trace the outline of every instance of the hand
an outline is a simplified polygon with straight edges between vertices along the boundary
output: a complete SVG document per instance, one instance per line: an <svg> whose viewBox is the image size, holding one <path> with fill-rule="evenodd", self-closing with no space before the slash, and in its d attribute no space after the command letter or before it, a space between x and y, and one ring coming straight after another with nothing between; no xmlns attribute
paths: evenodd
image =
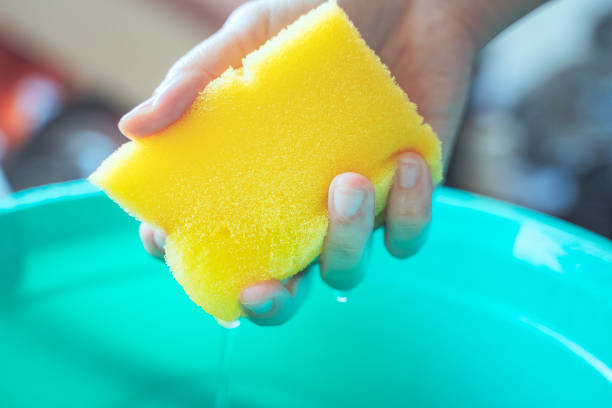
<svg viewBox="0 0 612 408"><path fill-rule="evenodd" d="M375 2L367 0L348 0L341 3L368 43L391 69L400 85L419 107L419 111L438 133L447 151L461 115L476 45L470 30L458 15L452 2L444 0L383 0ZM151 97L123 117L119 125L122 132L130 138L144 137L164 128L179 118L204 86L231 66L240 66L242 58L321 1L313 0L274 1L268 0L248 3L238 8L230 17L221 30L194 48L172 66L166 77ZM374 226L374 190L369 180L359 174L345 173L334 178L329 189L329 228L320 259L321 278L329 285L340 290L349 290L359 283L366 269L364 254ZM430 171L422 158L414 153L404 153L398 156L398 168L388 199L386 211L378 222L386 224L385 239L386 247L393 256L404 258L413 254L420 248L430 217L432 188ZM247 317L256 323L264 325L280 324L290 318L303 298L307 280L304 271L285 282L271 280L253 284L241 293L241 303ZM139 232L145 248L154 256L163 257L165 233L143 224Z"/></svg>

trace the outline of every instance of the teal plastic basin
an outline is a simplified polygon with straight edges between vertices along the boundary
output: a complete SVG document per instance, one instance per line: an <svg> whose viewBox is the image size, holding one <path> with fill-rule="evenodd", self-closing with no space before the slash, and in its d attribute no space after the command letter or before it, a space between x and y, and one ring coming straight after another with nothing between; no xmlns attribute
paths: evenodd
<svg viewBox="0 0 612 408"><path fill-rule="evenodd" d="M572 225L504 203L445 188L437 189L429 240L421 252L410 260L395 260L386 253L377 232L367 279L343 304L336 301L332 291L315 279L310 295L300 312L286 325L265 329L246 322L230 333L189 300L163 264L146 255L137 237L137 223L99 192L83 181L24 192L0 205L0 407L214 407L220 389L227 389L228 407L612 407L612 242ZM225 343L229 349L225 368L221 362Z"/></svg>

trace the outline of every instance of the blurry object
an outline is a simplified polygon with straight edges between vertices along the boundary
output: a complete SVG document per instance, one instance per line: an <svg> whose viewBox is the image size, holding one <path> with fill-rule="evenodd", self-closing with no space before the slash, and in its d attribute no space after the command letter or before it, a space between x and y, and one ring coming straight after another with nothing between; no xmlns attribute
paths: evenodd
<svg viewBox="0 0 612 408"><path fill-rule="evenodd" d="M186 1L152 0L136 0L132 1L116 0L55 0L51 1L29 0L8 0L0 3L0 17L2 21L2 32L8 33L19 42L21 48L52 62L69 74L70 80L80 88L126 108L134 105L149 97L174 62L192 47L212 33L223 23L218 12L207 17L202 17L206 12L199 13L185 12L183 5ZM221 6L226 0L215 0L215 9L227 14ZM203 2L213 4L212 0Z"/></svg>
<svg viewBox="0 0 612 408"><path fill-rule="evenodd" d="M609 58L612 58L612 13L602 20L598 26L595 31L594 38L595 45L599 53Z"/></svg>
<svg viewBox="0 0 612 408"><path fill-rule="evenodd" d="M86 177L100 164L102 160L126 140L115 127L119 117L118 113L108 108L107 104L95 100L79 102L69 107L53 121L39 131L29 143L6 163L6 175L10 184L14 190L18 190L39 185Z"/></svg>
<svg viewBox="0 0 612 408"><path fill-rule="evenodd" d="M518 116L524 120L530 134L531 142L527 156L530 160L565 169L567 179L575 179L581 187L580 198L574 207L566 214L566 219L608 236L612 236L612 13L598 25L595 31L593 47L596 53L588 60L560 72L524 98L517 110Z"/></svg>
<svg viewBox="0 0 612 408"><path fill-rule="evenodd" d="M609 165L612 154L612 64L607 64L599 59L581 66L573 67L556 75L526 97L518 107L517 113L525 122L533 138L528 154L535 159L550 163L556 163L577 174L586 174L598 167Z"/></svg>
<svg viewBox="0 0 612 408"><path fill-rule="evenodd" d="M26 72L14 82L13 90L4 94L8 96L2 110L2 125L8 150L18 147L26 138L30 134L42 126L58 112L62 104L64 97L61 85L49 77L37 72Z"/></svg>
<svg viewBox="0 0 612 408"><path fill-rule="evenodd" d="M590 36L584 35L581 51L570 51L564 56L558 54L552 63L542 49L536 59L537 64L552 64L554 70L543 66L537 70L538 80L527 79L519 91L503 92L509 86L503 80L505 74L489 70L484 79L476 80L476 97L472 102L456 152L450 182L459 187L496 197L561 217L604 235L612 236L612 13L590 27ZM490 78L497 78L500 87L493 87ZM498 50L495 57L503 59L503 53ZM519 59L511 63L520 65L524 62ZM517 40L512 47L521 48ZM541 12L543 22L546 9ZM523 35L514 39L524 40ZM522 75L528 74L523 68ZM609 2L605 8L611 9Z"/></svg>
<svg viewBox="0 0 612 408"><path fill-rule="evenodd" d="M32 135L54 117L61 109L70 92L67 83L56 71L30 56L23 55L6 41L0 41L0 197L7 195L12 190L2 168L2 164L18 151L20 147L26 143Z"/></svg>
<svg viewBox="0 0 612 408"><path fill-rule="evenodd" d="M19 147L33 132L42 126L59 111L68 94L68 87L65 81L61 79L60 75L41 63L18 53L7 44L0 42L0 159Z"/></svg>
<svg viewBox="0 0 612 408"><path fill-rule="evenodd" d="M461 187L467 189L515 203L561 217L566 216L577 200L579 188L576 181L563 167L541 164L526 160L525 155L531 142L523 122L514 115L505 111L494 110L487 112L482 112L468 119L465 125L462 143L458 145L456 154L460 156Z"/></svg>
<svg viewBox="0 0 612 408"><path fill-rule="evenodd" d="M591 44L593 29L601 20L601 16L612 10L612 3L608 0L564 0L562 1L549 1L505 30L483 49L479 63L479 72L475 79L471 104L478 109L513 109L525 95L558 72L590 57L593 51Z"/></svg>
<svg viewBox="0 0 612 408"><path fill-rule="evenodd" d="M5 175L1 167L0 168L0 199L7 196L11 191L11 190Z"/></svg>
<svg viewBox="0 0 612 408"><path fill-rule="evenodd" d="M519 182L514 179L513 162L521 155L525 148L526 140L525 130L521 122L507 112L499 110L492 110L488 112L481 112L477 115L470 115L466 120L460 141L456 146L453 162L453 170L449 176L449 183L459 183L462 188L508 200L512 198L506 193L509 185L513 185Z"/></svg>
<svg viewBox="0 0 612 408"><path fill-rule="evenodd" d="M227 18L235 8L247 2L247 0L156 0L164 3L168 7L174 8L184 13L185 16L196 21L199 24L205 24L209 26L214 30L219 29Z"/></svg>

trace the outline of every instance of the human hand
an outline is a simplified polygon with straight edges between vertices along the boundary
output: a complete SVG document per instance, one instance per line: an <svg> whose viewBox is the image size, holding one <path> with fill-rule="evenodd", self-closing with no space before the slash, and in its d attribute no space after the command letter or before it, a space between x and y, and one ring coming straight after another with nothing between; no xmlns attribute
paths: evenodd
<svg viewBox="0 0 612 408"><path fill-rule="evenodd" d="M388 0L373 2L366 0L348 0L341 3L368 43L389 67L402 87L419 107L419 111L438 133L447 151L462 111L475 48L470 30L445 0L410 1ZM191 104L201 89L230 66L239 67L244 56L261 45L298 17L317 5L321 0L280 1L264 0L244 4L232 14L221 30L194 48L172 66L166 77L151 97L123 117L119 125L124 134L132 138L144 137L161 130L177 120ZM321 277L331 287L341 290L349 290L358 284L366 270L364 254L374 226L374 189L369 180L359 174L347 173L338 176L331 182L328 202L329 226L320 260ZM398 156L398 167L383 216L378 222L385 224L385 244L392 255L403 258L413 254L420 248L430 217L432 186L429 168L418 154L406 152ZM240 299L245 315L254 322L263 325L280 324L290 318L303 298L307 285L306 273L302 272L285 282L273 280L256 283L243 290ZM154 256L162 257L165 240L164 232L143 224L139 232L145 248Z"/></svg>

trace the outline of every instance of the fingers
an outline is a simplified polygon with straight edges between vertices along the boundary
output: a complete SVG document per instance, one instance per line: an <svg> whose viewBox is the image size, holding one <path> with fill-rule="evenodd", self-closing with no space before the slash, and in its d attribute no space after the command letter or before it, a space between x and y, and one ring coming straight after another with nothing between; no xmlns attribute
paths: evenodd
<svg viewBox="0 0 612 408"><path fill-rule="evenodd" d="M141 223L139 228L139 232L140 238L146 251L153 256L160 259L163 259L165 251L166 234L161 230L146 223Z"/></svg>
<svg viewBox="0 0 612 408"><path fill-rule="evenodd" d="M403 153L398 158L398 167L390 193L387 201L385 242L388 250L395 257L404 258L412 255L418 251L424 241L426 230L431 218L431 201L433 188L429 168L421 156L415 153Z"/></svg>
<svg viewBox="0 0 612 408"><path fill-rule="evenodd" d="M350 290L362 280L366 266L366 250L374 223L374 188L366 178L356 173L345 173L335 178L330 185L328 202L329 216L329 226L320 260L321 277L329 285L340 290ZM398 158L398 167L387 203L385 242L390 254L402 258L413 255L421 246L430 220L432 187L429 167L419 155L414 153L403 153ZM241 305L246 317L259 325L279 325L289 320L303 300L309 285L309 276L305 271L283 283L273 280L256 283L245 289L240 296ZM153 256L163 258L166 236L161 230L144 223L140 226L140 236L146 250Z"/></svg>
<svg viewBox="0 0 612 408"><path fill-rule="evenodd" d="M262 3L249 3L240 7L230 16L222 29L195 47L175 63L151 97L123 116L119 123L119 127L123 134L132 138L141 137L161 131L179 118L192 103L200 91L211 81L220 75L230 66L239 67L244 56L264 43L268 38L268 17L269 9Z"/></svg>
<svg viewBox="0 0 612 408"><path fill-rule="evenodd" d="M303 271L289 279L285 285L277 280L271 280L259 282L252 285L243 290L240 296L241 306L247 318L256 324L264 326L279 325L284 323L290 319L296 311L306 295L309 285L309 280L307 272Z"/></svg>
<svg viewBox="0 0 612 408"><path fill-rule="evenodd" d="M336 177L330 185L328 202L329 220L329 226L320 260L320 267L322 279L331 287L341 290L350 290L360 282L364 274L366 265L365 249L370 238L374 222L374 190L372 185L365 177L355 173L346 173Z"/></svg>
<svg viewBox="0 0 612 408"><path fill-rule="evenodd" d="M246 315L250 320L259 325L279 325L290 319L300 306L307 294L310 284L310 274L305 270L288 279L286 283L282 283L276 280L263 281L250 286L242 292L240 298L242 307ZM148 253L157 258L163 259L166 239L166 234L161 230L146 223L141 223L139 230L140 237L144 247Z"/></svg>

